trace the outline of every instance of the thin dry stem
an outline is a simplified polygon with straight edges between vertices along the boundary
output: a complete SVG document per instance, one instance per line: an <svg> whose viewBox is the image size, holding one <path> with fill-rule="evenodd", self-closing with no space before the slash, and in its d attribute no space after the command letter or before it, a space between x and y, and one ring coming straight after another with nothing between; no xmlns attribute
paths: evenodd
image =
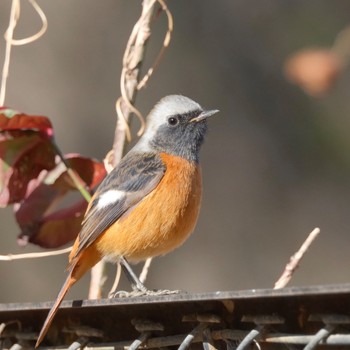
<svg viewBox="0 0 350 350"><path fill-rule="evenodd" d="M114 294L116 291L119 284L120 279L121 275L121 266L118 262L117 267L116 276L112 287L108 295L110 298L114 296Z"/></svg>
<svg viewBox="0 0 350 350"><path fill-rule="evenodd" d="M33 42L37 40L43 36L47 30L48 26L48 23L47 18L45 14L41 8L37 3L35 0L28 0L28 1L32 6L39 16L41 21L42 22L41 27L36 33L32 35L22 39L14 39L10 36L8 35L8 31L6 31L4 37L6 41L10 41L12 46L20 46L28 44ZM16 5L16 25L20 15L20 3L18 0L14 0L19 3L17 4Z"/></svg>
<svg viewBox="0 0 350 350"><path fill-rule="evenodd" d="M72 168L71 168L64 155L58 146L53 140L52 143L56 153L59 157L66 169L67 173L67 174L73 183L75 187L80 193L88 203L91 199L91 195L89 192L89 187L76 171Z"/></svg>
<svg viewBox="0 0 350 350"><path fill-rule="evenodd" d="M18 20L20 16L20 0L12 0L11 10L10 17L9 25L5 33L4 37L6 41L5 56L3 67L1 82L0 95L0 106L3 106L5 101L7 81L9 73L9 70L12 46L18 46L27 44L37 40L46 32L48 24L45 14L35 0L28 0L38 14L42 22L42 27L38 32L31 36L21 39L14 39L13 37L15 28Z"/></svg>
<svg viewBox="0 0 350 350"><path fill-rule="evenodd" d="M103 161L105 169L106 169L107 173L110 173L113 169L114 168L113 163L113 150L110 150L106 155Z"/></svg>
<svg viewBox="0 0 350 350"><path fill-rule="evenodd" d="M135 25L129 38L123 58L123 68L120 80L121 96L116 103L116 109L118 117L116 130L114 148L115 154L120 160L125 143L125 139L131 141L131 134L128 122L130 114L134 113L140 121L141 125L137 135L141 136L145 128L145 121L143 116L133 104L136 96L136 92L143 88L159 64L163 56L166 49L169 45L171 38L171 34L173 30L173 19L171 13L163 0L149 0L143 2L143 10L141 16ZM145 46L151 34L150 27L154 6L157 1L168 18L168 27L162 47L155 61L144 77L140 81L140 70L145 52Z"/></svg>
<svg viewBox="0 0 350 350"><path fill-rule="evenodd" d="M89 299L101 299L104 285L107 279L106 272L105 273L106 266L105 262L102 260L96 264L91 271L91 275L89 289L88 295Z"/></svg>
<svg viewBox="0 0 350 350"><path fill-rule="evenodd" d="M128 41L123 58L123 67L120 80L121 97L116 101L116 109L118 116L113 147L114 153L114 166L118 163L122 157L125 145L125 141L131 139L131 133L128 125L130 114L133 113L139 118L143 129L144 123L144 119L140 112L135 108L133 104L136 97L138 81L140 73L141 64L145 54L145 47L150 35L150 26L155 0L145 0L143 3L143 7L141 16L135 25Z"/></svg>
<svg viewBox="0 0 350 350"><path fill-rule="evenodd" d="M275 284L273 289L279 289L283 288L288 284L291 279L294 272L295 271L304 255L307 251L320 232L320 228L315 228L308 236L298 251L291 257L289 262L286 266L282 274Z"/></svg>
<svg viewBox="0 0 350 350"><path fill-rule="evenodd" d="M140 90L145 87L148 81L158 66L164 54L170 43L173 29L173 17L166 4L163 0L157 0L158 2L161 6L167 17L168 23L168 28L166 33L165 36L162 47L159 52L159 53L154 62L145 75L140 81L137 87L137 90Z"/></svg>
<svg viewBox="0 0 350 350"><path fill-rule="evenodd" d="M139 277L139 279L142 283L146 283L145 282L147 278L151 263L152 262L152 258L148 258L145 262L143 268Z"/></svg>
<svg viewBox="0 0 350 350"><path fill-rule="evenodd" d="M65 254L70 252L72 248L72 246L70 246L70 247L58 250L51 251L47 252L24 253L25 254L14 254L0 255L0 261L10 261L24 259L28 259L39 258L48 257L52 256Z"/></svg>
<svg viewBox="0 0 350 350"><path fill-rule="evenodd" d="M16 17L18 9L19 4L19 0L13 0L12 3L10 17L9 26L6 32L8 36L8 38L6 41L5 58L3 66L1 85L0 96L0 106L3 106L5 101L6 90L7 80L9 72L10 59L11 55L11 49L12 47L11 42L16 24L17 20Z"/></svg>

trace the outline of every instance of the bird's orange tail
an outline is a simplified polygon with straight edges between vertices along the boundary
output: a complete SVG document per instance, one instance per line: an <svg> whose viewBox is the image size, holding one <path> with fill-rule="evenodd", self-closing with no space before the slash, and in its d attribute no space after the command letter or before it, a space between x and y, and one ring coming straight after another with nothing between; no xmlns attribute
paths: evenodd
<svg viewBox="0 0 350 350"><path fill-rule="evenodd" d="M77 280L76 278L72 277L72 274L73 270L71 270L71 271L67 277L50 311L46 318L46 319L38 337L35 347L36 348L39 346L46 334L57 312L59 307L63 300L63 299L70 288Z"/></svg>
<svg viewBox="0 0 350 350"><path fill-rule="evenodd" d="M91 245L78 255L75 255L76 249L79 243L78 239L77 239L72 249L70 257L70 262L68 266L69 273L46 319L38 337L35 347L36 348L39 346L46 334L52 322L63 299L72 285L77 281L90 269L101 259L99 252L96 249L94 245Z"/></svg>

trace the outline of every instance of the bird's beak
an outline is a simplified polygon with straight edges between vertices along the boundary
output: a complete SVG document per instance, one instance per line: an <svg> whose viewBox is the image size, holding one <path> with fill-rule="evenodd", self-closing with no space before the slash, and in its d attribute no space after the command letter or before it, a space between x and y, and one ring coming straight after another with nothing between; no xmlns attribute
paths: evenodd
<svg viewBox="0 0 350 350"><path fill-rule="evenodd" d="M206 111L202 111L198 116L191 119L190 122L199 122L210 117L219 112L219 110L208 110Z"/></svg>

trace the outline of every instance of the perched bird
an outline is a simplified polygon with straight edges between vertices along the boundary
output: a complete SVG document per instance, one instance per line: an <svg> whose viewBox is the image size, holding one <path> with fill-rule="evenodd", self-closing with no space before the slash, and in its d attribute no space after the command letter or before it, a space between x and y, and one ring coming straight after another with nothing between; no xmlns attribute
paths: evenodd
<svg viewBox="0 0 350 350"><path fill-rule="evenodd" d="M36 347L41 343L63 299L70 287L98 262L103 258L113 262L120 262L134 290L147 292L145 287L138 279L127 262L136 262L167 253L179 246L186 240L195 227L200 208L202 188L199 160L199 152L207 130L207 118L218 112L217 110L204 111L199 104L186 97L178 95L169 95L160 100L148 115L145 132L138 142L106 177L97 189L89 204L82 224L82 228L75 242L69 257L68 275L47 317L37 340Z"/></svg>

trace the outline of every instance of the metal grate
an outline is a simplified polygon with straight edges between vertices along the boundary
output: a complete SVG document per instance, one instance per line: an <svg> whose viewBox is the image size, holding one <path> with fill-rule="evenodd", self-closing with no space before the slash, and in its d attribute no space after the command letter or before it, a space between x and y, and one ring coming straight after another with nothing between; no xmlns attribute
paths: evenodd
<svg viewBox="0 0 350 350"><path fill-rule="evenodd" d="M169 348L183 350L188 348L240 350L257 349L350 349L350 284L297 288L288 288L281 290L256 290L191 294L183 293L172 295L80 301L64 301L41 348L50 349L106 349ZM37 335L52 303L0 304L0 349L24 349L33 347Z"/></svg>

